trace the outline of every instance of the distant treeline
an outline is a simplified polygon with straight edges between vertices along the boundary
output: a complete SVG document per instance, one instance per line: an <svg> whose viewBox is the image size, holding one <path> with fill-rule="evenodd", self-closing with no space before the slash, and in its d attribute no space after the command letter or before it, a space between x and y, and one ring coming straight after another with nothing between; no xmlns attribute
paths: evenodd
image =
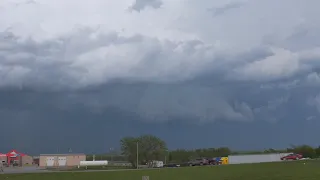
<svg viewBox="0 0 320 180"><path fill-rule="evenodd" d="M290 148L279 150L270 148L263 151L231 151L228 147L212 148L206 148L191 150L180 149L174 150L170 150L166 151L165 155L158 159L163 161L180 163L181 162L186 162L192 159L203 157L222 157L230 155L258 154L281 153L292 152L297 153L301 153L304 157L315 158L320 157L320 146L316 148L306 145L302 145L296 146L292 145ZM122 152L113 152L115 153L103 154L99 154L95 155L95 160L99 160L120 161L128 161L127 156L123 155L122 156ZM87 160L93 160L93 155L87 155Z"/></svg>

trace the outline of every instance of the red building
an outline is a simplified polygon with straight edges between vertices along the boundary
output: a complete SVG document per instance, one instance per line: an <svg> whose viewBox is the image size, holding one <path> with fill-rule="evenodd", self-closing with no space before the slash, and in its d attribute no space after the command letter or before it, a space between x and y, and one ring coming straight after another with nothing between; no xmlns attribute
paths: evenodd
<svg viewBox="0 0 320 180"><path fill-rule="evenodd" d="M6 154L7 158L7 161L8 165L9 165L16 161L16 162L20 162L23 157L26 156L26 155L15 150L12 150Z"/></svg>
<svg viewBox="0 0 320 180"><path fill-rule="evenodd" d="M29 164L33 164L33 159L32 157L25 154L17 151L16 150L12 150L6 154L4 154L0 155L0 159L5 162L9 165L15 163L21 166Z"/></svg>

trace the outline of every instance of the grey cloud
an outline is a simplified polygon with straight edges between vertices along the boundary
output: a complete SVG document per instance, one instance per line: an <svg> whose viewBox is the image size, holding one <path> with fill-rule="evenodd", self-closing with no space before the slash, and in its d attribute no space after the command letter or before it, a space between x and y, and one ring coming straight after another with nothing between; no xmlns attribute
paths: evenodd
<svg viewBox="0 0 320 180"><path fill-rule="evenodd" d="M215 49L206 47L204 43L200 41L172 42L168 41L163 43L156 39L152 39L141 35L137 35L129 37L123 37L116 33L102 34L97 34L93 29L83 28L78 30L71 36L64 36L51 40L45 41L40 43L32 39L23 40L12 33L8 32L1 33L0 56L2 60L0 63L0 69L1 79L0 86L33 87L42 87L41 86L59 89L62 88L75 88L106 83L114 79L128 79L132 81L178 81L193 78L199 74L208 71L217 71L224 69L228 72L228 66L235 67L239 62L235 63L232 56L225 56L226 61L221 61L218 64L219 59L223 58L224 54L214 53ZM259 53L255 51L239 54L246 61L254 61L255 57L259 59ZM121 50L126 51L125 57L113 52ZM125 63L125 61L130 55L133 59ZM129 45L137 47L127 49ZM165 58L167 63L162 63ZM196 61L201 58L201 62ZM143 48L143 52L139 51Z"/></svg>
<svg viewBox="0 0 320 180"><path fill-rule="evenodd" d="M266 105L255 109L256 112L259 112L265 110L276 110L280 106L284 105L289 101L290 97L290 95L288 94L282 97L277 98L270 100L268 100Z"/></svg>
<svg viewBox="0 0 320 180"><path fill-rule="evenodd" d="M319 114L320 112L320 94L317 94L317 95L309 97L307 100L307 104L310 106L312 106L316 108Z"/></svg>
<svg viewBox="0 0 320 180"><path fill-rule="evenodd" d="M37 4L37 1L35 0L26 0L26 1L15 3L16 6L26 5L30 5Z"/></svg>
<svg viewBox="0 0 320 180"><path fill-rule="evenodd" d="M320 78L318 73L317 72L313 72L313 73L308 74L306 78L307 83L311 85L319 86L320 84Z"/></svg>
<svg viewBox="0 0 320 180"><path fill-rule="evenodd" d="M165 85L147 84L145 85L125 86L115 85L105 88L103 92L90 94L75 93L64 98L64 101L60 101L61 104L57 104L57 107L69 107L73 104L82 104L95 111L95 113L103 112L106 108L115 107L130 112L138 114L142 119L146 119L148 121L166 121L172 119L177 119L181 118L186 120L190 119L202 122L210 122L223 119L233 121L252 121L254 116L250 107L246 102L229 102L223 97L223 93L218 88L210 88L186 85Z"/></svg>
<svg viewBox="0 0 320 180"><path fill-rule="evenodd" d="M75 89L104 84L116 80L124 80L138 82L176 82L189 80L206 73L215 73L221 76L220 81L265 82L284 80L303 74L309 74L315 71L320 65L317 60L320 56L317 44L301 47L289 47L290 44L299 44L300 40L316 36L314 33L309 37L306 32L318 32L319 26L313 26L305 20L302 24L306 24L304 32L297 35L297 29L301 28L299 23L288 26L292 31L287 32L282 38L270 38L269 42L264 42L265 38L278 33L255 34L261 38L256 44L241 48L234 48L213 43L210 39L200 38L182 38L178 41L172 36L164 38L148 34L145 30L134 31L128 34L120 32L105 30L102 24L100 30L88 25L73 27L66 32L57 34L48 39L39 40L35 37L21 37L17 35L16 28L11 24L10 28L5 27L6 31L0 34L1 39L0 46L0 56L2 60L0 64L0 86L31 87L41 88L46 87L61 89L66 88ZM142 7L147 4L155 6L157 1L136 1L135 6ZM244 3L231 3L216 11L221 12L227 9L238 7ZM248 41L243 39L229 41L228 37L224 39L225 43ZM250 3L250 7L245 8L260 7L258 3ZM309 15L305 15L304 19L314 20ZM138 14L130 14L136 18L143 18ZM178 4L170 4L168 0L168 9ZM193 31L189 30L195 34L204 32ZM171 34L176 31L169 32L164 33ZM244 36L240 32L239 37ZM174 26L175 30L180 30ZM291 38L298 36L301 38ZM37 6L33 8L41 8ZM196 6L196 10L200 9ZM163 29L162 25L159 29Z"/></svg>
<svg viewBox="0 0 320 180"><path fill-rule="evenodd" d="M12 33L5 32L0 34L2 40L0 46L0 56L2 60L0 63L0 75L1 79L0 86L29 87L46 87L59 89L64 88L82 88L87 86L98 85L118 79L134 81L159 82L172 82L191 79L203 73L210 72L220 73L222 77L225 81L239 80L244 81L249 80L266 81L290 77L302 71L310 72L312 69L308 70L309 64L301 64L306 53L302 53L299 58L288 51L280 50L276 50L271 55L269 49L258 48L251 51L234 54L227 54L218 51L213 47L207 47L205 43L198 41L172 42L168 41L162 42L156 39L145 37L141 35L136 35L128 37L121 36L117 33L100 34L91 29L84 28L78 30L71 36L62 36L58 38L42 42L38 42L32 39L23 40ZM283 62L274 67L273 62L278 63L279 60ZM126 51L124 55L118 54L118 51ZM282 61L277 58L284 58ZM126 59L130 57L130 62ZM162 62L165 58L166 63ZM317 57L316 53L313 57Z"/></svg>
<svg viewBox="0 0 320 180"><path fill-rule="evenodd" d="M143 10L147 7L150 7L156 9L160 8L163 4L164 3L160 0L135 0L134 4L130 7L134 10L139 12Z"/></svg>
<svg viewBox="0 0 320 180"><path fill-rule="evenodd" d="M286 111L286 107L288 107L288 104L290 99L290 95L288 94L281 97L274 98L270 100L266 100L265 104L259 107L257 107L253 110L256 115L256 116L258 119L273 123L275 123L283 119L287 112Z"/></svg>
<svg viewBox="0 0 320 180"><path fill-rule="evenodd" d="M52 91L61 92L69 91L60 98L52 99L52 105L43 106L48 108L52 106L64 110L82 105L94 113L103 113L106 108L115 107L127 112L135 113L146 119L161 120L180 117L188 117L205 122L216 121L220 119L246 121L269 118L273 122L287 116L283 113L288 111L289 101L300 96L297 92L303 93L307 91L313 99L310 103L315 107L319 104L313 95L318 91L320 50L317 41L320 27L312 14L318 12L313 9L318 1L303 6L301 12L299 1L294 1L285 15L277 11L271 14L268 9L275 6L275 1L259 1L244 3L233 3L212 10L220 18L212 18L204 9L214 4L203 1L195 3L182 3L174 1L135 1L131 8L139 12L147 7L156 8L164 7L159 11L149 11L153 16L146 16L142 13L129 13L122 11L131 5L118 1L112 1L114 8L100 11L97 5L89 4L85 7L75 1L61 1L62 5L76 7L74 14L64 14L66 21L61 16L48 16L42 13L41 7L35 4L17 9L14 18L1 19L13 9L0 12L0 49L0 89L10 89L48 92ZM95 89L107 86L104 92L81 93L89 89ZM47 1L46 10L54 14L58 9ZM242 13L227 16L225 12L239 8ZM287 7L287 1L280 1L278 6ZM127 85L111 87L116 82L121 82ZM33 23L25 23L24 16L28 17ZM44 30L33 29L39 23ZM33 17L43 17L39 22ZM98 4L102 6L105 1L100 0ZM22 104L18 107L24 109L26 105ZM120 19L115 23L114 16Z"/></svg>
<svg viewBox="0 0 320 180"><path fill-rule="evenodd" d="M302 85L300 79L293 79L295 80L283 81L275 83L271 83L261 84L260 87L262 89L272 89L277 88L289 90L300 86Z"/></svg>
<svg viewBox="0 0 320 180"><path fill-rule="evenodd" d="M245 5L245 3L243 2L232 2L230 3L229 3L223 6L215 8L210 8L209 11L211 11L213 14L213 16L217 16L222 15L227 12L233 9L239 8Z"/></svg>
<svg viewBox="0 0 320 180"><path fill-rule="evenodd" d="M244 84L240 83L236 84L231 83L217 84L204 83L198 84L199 79L190 81L187 83L157 84L153 83L110 83L105 85L87 89L55 92L46 92L19 90L14 90L1 91L2 96L0 98L7 103L0 104L0 110L6 112L9 110L13 112L23 112L23 115L30 111L34 114L48 114L58 112L61 114L80 111L89 115L85 121L94 121L89 117L102 115L108 112L116 112L122 114L128 114L128 120L132 119L131 116L135 116L134 120L138 119L147 122L164 122L176 120L195 123L207 123L221 121L238 121L243 122L264 121L276 123L295 116L300 117L305 119L309 114L314 114L318 107L318 88L312 87L315 90L306 92L304 88L300 86L295 89L260 89L258 83ZM309 98L309 109L304 103L307 98ZM10 118L16 119L19 117L11 115ZM74 121L77 119L71 119L68 121Z"/></svg>
<svg viewBox="0 0 320 180"><path fill-rule="evenodd" d="M314 116L308 116L306 119L306 121L311 121L316 119L318 117Z"/></svg>

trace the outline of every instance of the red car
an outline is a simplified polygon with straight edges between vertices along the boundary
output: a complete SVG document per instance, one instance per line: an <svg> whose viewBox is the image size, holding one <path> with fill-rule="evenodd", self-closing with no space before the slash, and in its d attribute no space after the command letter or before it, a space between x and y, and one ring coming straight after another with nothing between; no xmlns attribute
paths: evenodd
<svg viewBox="0 0 320 180"><path fill-rule="evenodd" d="M291 154L287 155L281 158L281 160L298 160L303 158L304 157L300 154Z"/></svg>

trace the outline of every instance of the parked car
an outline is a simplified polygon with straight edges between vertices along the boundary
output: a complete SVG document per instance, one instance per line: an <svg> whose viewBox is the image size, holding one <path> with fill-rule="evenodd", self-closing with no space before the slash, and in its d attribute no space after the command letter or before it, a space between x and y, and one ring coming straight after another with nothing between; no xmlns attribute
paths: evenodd
<svg viewBox="0 0 320 180"><path fill-rule="evenodd" d="M205 158L199 158L188 162L188 165L191 166L197 166L208 165L209 164L207 159Z"/></svg>
<svg viewBox="0 0 320 180"><path fill-rule="evenodd" d="M15 167L15 166L19 166L20 165L16 162L13 162L12 166Z"/></svg>
<svg viewBox="0 0 320 180"><path fill-rule="evenodd" d="M162 167L180 167L180 165L175 163L169 163L171 164L166 164Z"/></svg>
<svg viewBox="0 0 320 180"><path fill-rule="evenodd" d="M298 154L292 153L294 154L290 154L280 158L282 159L280 160L299 160L303 158L304 157L300 154Z"/></svg>
<svg viewBox="0 0 320 180"><path fill-rule="evenodd" d="M216 158L207 158L208 164L211 165L216 165L220 163L218 162L217 162Z"/></svg>
<svg viewBox="0 0 320 180"><path fill-rule="evenodd" d="M3 166L5 167L9 167L9 166L7 162L3 162Z"/></svg>

